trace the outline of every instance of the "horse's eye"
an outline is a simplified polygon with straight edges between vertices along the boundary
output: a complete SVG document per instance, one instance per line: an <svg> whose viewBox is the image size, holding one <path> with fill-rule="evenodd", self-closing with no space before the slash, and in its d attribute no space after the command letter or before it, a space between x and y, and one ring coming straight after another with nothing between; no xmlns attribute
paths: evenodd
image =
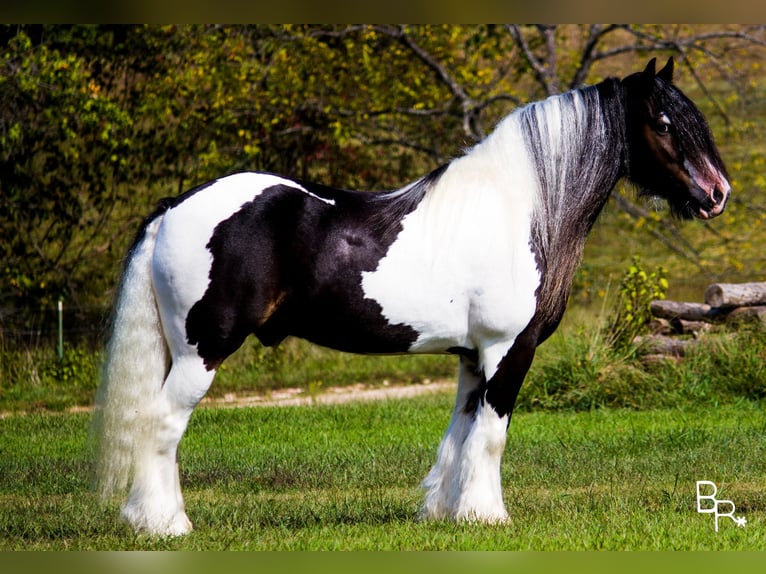
<svg viewBox="0 0 766 574"><path fill-rule="evenodd" d="M670 121L665 113L661 113L658 118L655 129L660 134L668 134L670 131Z"/></svg>

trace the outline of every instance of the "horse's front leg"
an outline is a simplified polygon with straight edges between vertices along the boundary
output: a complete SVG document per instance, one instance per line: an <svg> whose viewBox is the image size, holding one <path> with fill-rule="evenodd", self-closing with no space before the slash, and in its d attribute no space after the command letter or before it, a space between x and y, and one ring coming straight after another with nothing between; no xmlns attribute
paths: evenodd
<svg viewBox="0 0 766 574"><path fill-rule="evenodd" d="M514 343L489 347L480 352L482 368L462 358L456 405L449 428L439 448L437 462L423 483L428 490L422 514L425 518L446 518L487 522L501 522L509 518L503 500L500 469L508 425L517 394L534 356L535 345L528 343L529 337L521 337Z"/></svg>
<svg viewBox="0 0 766 574"><path fill-rule="evenodd" d="M474 409L470 402L483 384L483 378L476 363L464 357L461 357L455 408L447 431L443 438L438 450L436 463L429 472L422 485L427 491L421 514L421 518L434 519L454 518L453 510L462 489L460 475L460 469L464 444L473 424Z"/></svg>

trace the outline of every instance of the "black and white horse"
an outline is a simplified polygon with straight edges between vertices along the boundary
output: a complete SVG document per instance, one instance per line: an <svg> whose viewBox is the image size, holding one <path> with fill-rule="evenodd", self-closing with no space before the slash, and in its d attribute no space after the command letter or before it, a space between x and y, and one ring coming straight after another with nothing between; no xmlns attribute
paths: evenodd
<svg viewBox="0 0 766 574"><path fill-rule="evenodd" d="M681 218L710 218L722 213L730 192L728 177L705 120L693 103L672 84L673 59L657 74L653 59L644 71L559 95L521 108L501 121L492 135L460 157L398 191L366 193L340 190L266 173L239 173L210 182L164 203L144 223L129 253L116 303L96 416L100 439L99 486L102 496L131 486L121 515L138 531L175 536L193 529L184 509L176 460L177 448L193 410L206 393L220 364L252 334L272 346L291 334L334 349L360 353L450 353L459 356L459 379L455 411L424 485L427 492L421 516L494 522L507 520L500 479L500 463L511 412L537 346L554 332L563 314L573 276L588 233L617 181L624 176L646 193L663 197Z"/></svg>

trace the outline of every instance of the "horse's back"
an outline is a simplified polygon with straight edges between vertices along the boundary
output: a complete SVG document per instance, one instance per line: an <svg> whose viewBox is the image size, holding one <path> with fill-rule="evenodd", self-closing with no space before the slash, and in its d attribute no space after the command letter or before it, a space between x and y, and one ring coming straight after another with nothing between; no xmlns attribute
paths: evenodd
<svg viewBox="0 0 766 574"><path fill-rule="evenodd" d="M405 352L415 336L410 329L389 325L380 315L379 306L366 299L361 289L361 273L375 269L386 248L387 229L380 225L381 194L348 191L301 183L269 174L245 173L223 178L181 196L164 214L154 253L153 276L164 325L172 346L180 348L190 342L210 365L217 365L252 333L267 345L276 344L288 335L296 335L324 345L356 352Z"/></svg>

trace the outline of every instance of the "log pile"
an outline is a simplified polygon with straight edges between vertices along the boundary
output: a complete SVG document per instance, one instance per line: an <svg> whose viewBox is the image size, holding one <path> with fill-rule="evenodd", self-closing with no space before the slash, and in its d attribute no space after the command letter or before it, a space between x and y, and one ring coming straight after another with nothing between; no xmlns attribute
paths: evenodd
<svg viewBox="0 0 766 574"><path fill-rule="evenodd" d="M653 319L651 326L652 334L638 338L633 342L645 350L647 359L670 358L681 358L688 348L696 344L700 336L710 330L715 324L734 324L741 321L758 320L766 326L766 282L736 283L720 283L709 285L704 294L705 303L683 302L664 300L655 300L651 304Z"/></svg>

